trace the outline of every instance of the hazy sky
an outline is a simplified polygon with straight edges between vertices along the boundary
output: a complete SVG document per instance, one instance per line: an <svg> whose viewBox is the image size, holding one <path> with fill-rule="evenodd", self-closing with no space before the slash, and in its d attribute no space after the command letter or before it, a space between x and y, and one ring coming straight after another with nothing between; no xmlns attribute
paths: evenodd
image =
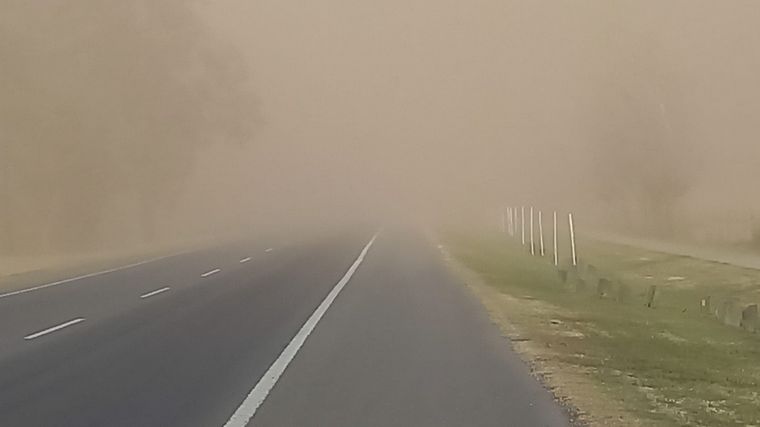
<svg viewBox="0 0 760 427"><path fill-rule="evenodd" d="M315 196L332 197L344 189L353 195L357 185L398 196L469 202L494 201L501 197L544 202L566 195L596 179L589 151L599 144L600 130L624 103L635 103L636 114L659 116L669 133L664 141L680 160L674 167L689 169L687 176L704 192L725 197L725 184L749 189L745 182L758 177L758 134L760 55L760 4L753 1L583 1L577 2L478 0L472 1L342 1L308 2L227 0L209 2L204 8L216 28L236 43L250 61L265 122L256 149L273 175ZM642 148L640 168L647 168L646 158L660 155Z"/></svg>
<svg viewBox="0 0 760 427"><path fill-rule="evenodd" d="M137 215L157 229L188 223L214 228L247 221L278 224L340 222L355 219L377 221L398 216L486 216L501 204L527 204L564 210L581 208L628 220L644 218L668 228L674 211L685 211L698 222L725 208L745 217L760 207L752 193L760 175L760 83L760 1L656 1L416 0L295 2L283 0L212 0L120 3L116 8L93 0L72 4L61 0L11 1L0 21L0 53L9 65L0 77L5 138L3 173L10 176L0 189L17 200L0 210L2 229L20 243L55 234L55 230L96 223L114 236L133 236Z"/></svg>
<svg viewBox="0 0 760 427"><path fill-rule="evenodd" d="M503 2L462 3L453 1L369 2L336 1L320 4L271 1L243 2L211 3L218 27L235 39L251 61L265 122L256 145L275 176L320 197L339 197L348 193L351 201L364 195L388 203L407 198L424 198L423 205L439 201L475 202L498 193L508 194L510 180L532 171L525 165L535 164L535 173L572 153L568 132L577 135L577 112L587 78L579 72L578 41L568 41L561 50L550 46L556 38L526 19L526 12L541 20L540 14ZM552 32L572 32L575 24L554 25ZM550 128L550 117L563 116L563 128ZM280 177L279 172L293 172L292 176ZM570 69L569 73L556 72L561 68Z"/></svg>

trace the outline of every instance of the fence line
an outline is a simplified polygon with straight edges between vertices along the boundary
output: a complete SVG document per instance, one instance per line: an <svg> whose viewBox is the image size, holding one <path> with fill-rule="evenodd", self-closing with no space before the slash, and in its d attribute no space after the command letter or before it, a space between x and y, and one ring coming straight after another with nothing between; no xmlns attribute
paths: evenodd
<svg viewBox="0 0 760 427"><path fill-rule="evenodd" d="M520 234L520 242L525 247L529 242L529 250L532 255L536 255L535 225L534 218L537 213L538 229L538 253L541 257L546 256L546 247L543 223L543 210L538 209L533 206L528 206L528 221L526 221L526 210L525 206L520 206L519 210ZM518 219L518 208L510 206L503 209L502 214L502 232L512 237L515 237ZM568 212L568 231L570 256L570 260L573 266L578 266L578 256L577 252L575 222L572 212ZM559 252L560 248L559 243L558 214L556 210L552 212L552 238L553 260L555 266L559 266ZM526 224L529 227L527 239L526 236Z"/></svg>

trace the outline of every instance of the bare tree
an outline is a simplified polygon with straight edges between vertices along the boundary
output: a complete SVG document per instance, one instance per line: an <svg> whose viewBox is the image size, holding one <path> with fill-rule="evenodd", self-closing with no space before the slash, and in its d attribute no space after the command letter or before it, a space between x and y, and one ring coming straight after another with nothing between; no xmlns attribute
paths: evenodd
<svg viewBox="0 0 760 427"><path fill-rule="evenodd" d="M595 130L592 134L592 170L598 198L623 218L623 226L641 232L669 235L675 231L674 210L679 199L687 193L691 186L692 178L688 163L688 135L682 125L684 118L678 109L680 100L678 79L669 71L666 58L661 55L656 43L640 38L632 38L630 44L623 46L608 46L609 69L601 72L598 81L598 105L590 127Z"/></svg>

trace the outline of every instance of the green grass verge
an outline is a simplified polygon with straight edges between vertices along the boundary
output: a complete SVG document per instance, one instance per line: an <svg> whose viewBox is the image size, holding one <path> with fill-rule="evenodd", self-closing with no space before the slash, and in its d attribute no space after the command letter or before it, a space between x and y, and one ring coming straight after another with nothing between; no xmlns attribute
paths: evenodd
<svg viewBox="0 0 760 427"><path fill-rule="evenodd" d="M760 425L760 336L718 321L712 311L701 308L701 300L709 296L712 303L728 298L747 302L760 300L760 271L589 240L581 241L578 247L585 265L593 265L597 273L580 274L586 281L585 288L570 280L564 283L550 259L530 256L520 245L500 235L452 232L445 234L445 242L450 254L501 293L527 301L539 300L557 309L550 312L542 311L512 319L538 343L552 348L552 354L562 366L577 367L602 393L598 398L613 401L635 416L640 424L663 425ZM610 279L614 286L607 296L599 297L595 280L600 277ZM578 334L547 334L546 324L550 321ZM658 286L653 308L646 307L648 289L654 284Z"/></svg>

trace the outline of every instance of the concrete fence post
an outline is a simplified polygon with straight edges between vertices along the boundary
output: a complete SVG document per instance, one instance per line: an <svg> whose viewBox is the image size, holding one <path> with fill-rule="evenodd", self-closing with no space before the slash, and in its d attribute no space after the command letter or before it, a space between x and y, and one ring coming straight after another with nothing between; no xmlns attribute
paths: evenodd
<svg viewBox="0 0 760 427"><path fill-rule="evenodd" d="M509 208L509 233L510 237L515 237L515 208Z"/></svg>
<svg viewBox="0 0 760 427"><path fill-rule="evenodd" d="M534 234L534 209L531 205L530 210L530 249L531 255L535 255Z"/></svg>
<svg viewBox="0 0 760 427"><path fill-rule="evenodd" d="M516 208L512 208L511 211L511 215L512 233L513 238L517 230L516 229L517 217Z"/></svg>
<svg viewBox="0 0 760 427"><path fill-rule="evenodd" d="M554 265L557 266L559 265L558 242L557 235L557 213L558 212L554 211L553 216L553 239L554 261Z"/></svg>
<svg viewBox="0 0 760 427"><path fill-rule="evenodd" d="M540 254L542 257L545 256L544 236L543 229L542 211L539 210L538 213L539 236L540 250Z"/></svg>
<svg viewBox="0 0 760 427"><path fill-rule="evenodd" d="M575 234L575 230L573 217L572 213L568 213L568 218L570 231L571 249L572 262L573 266L578 266L576 249Z"/></svg>

